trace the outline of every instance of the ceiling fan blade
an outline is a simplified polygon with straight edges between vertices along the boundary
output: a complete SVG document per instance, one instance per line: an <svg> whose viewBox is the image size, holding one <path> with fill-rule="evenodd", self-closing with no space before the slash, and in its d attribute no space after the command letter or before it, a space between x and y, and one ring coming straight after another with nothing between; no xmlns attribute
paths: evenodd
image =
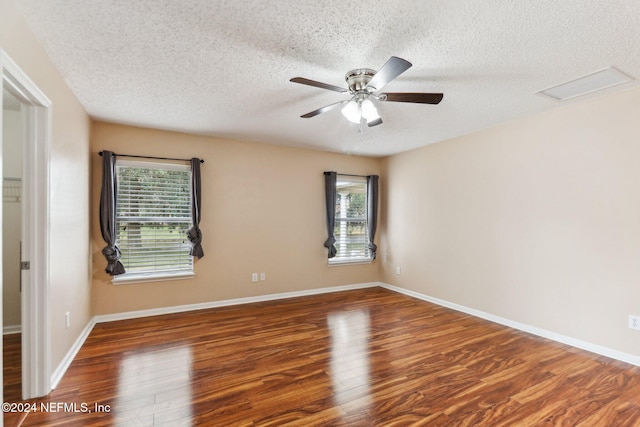
<svg viewBox="0 0 640 427"><path fill-rule="evenodd" d="M348 91L347 89L332 85L312 80L300 77L296 77L289 80L292 82L312 86L320 88L334 91L342 93L347 93Z"/></svg>
<svg viewBox="0 0 640 427"><path fill-rule="evenodd" d="M331 110L339 106L348 102L350 101L348 100L344 100L326 106L302 115L301 118L310 118Z"/></svg>
<svg viewBox="0 0 640 427"><path fill-rule="evenodd" d="M383 122L381 118L377 118L376 120L371 121L367 123L368 127L373 127L382 124Z"/></svg>
<svg viewBox="0 0 640 427"><path fill-rule="evenodd" d="M412 103L433 104L438 104L443 98L443 93L381 93L378 98L380 101L393 102L408 102Z"/></svg>
<svg viewBox="0 0 640 427"><path fill-rule="evenodd" d="M367 88L375 88L375 90L380 90L390 82L412 66L412 64L404 59L392 56L376 73L367 84Z"/></svg>

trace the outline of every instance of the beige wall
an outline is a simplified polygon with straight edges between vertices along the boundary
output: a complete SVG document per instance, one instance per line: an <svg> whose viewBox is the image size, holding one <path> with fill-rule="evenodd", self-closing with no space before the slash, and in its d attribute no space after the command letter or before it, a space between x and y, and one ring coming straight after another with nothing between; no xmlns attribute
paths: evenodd
<svg viewBox="0 0 640 427"><path fill-rule="evenodd" d="M356 174L374 174L380 171L381 160L257 143L228 140L95 122L92 127L93 211L92 244L94 277L92 291L93 311L96 315L254 296L376 281L378 277L378 263L346 266L327 266L326 251L322 244L326 238L323 171L328 170ZM203 193L202 222L204 258L196 261L194 279L160 282L113 285L104 270L105 262L100 250L105 246L100 234L98 218L101 160L97 153L106 149L119 153L171 157L200 157L206 161L202 166ZM251 283L252 272L266 272L266 282Z"/></svg>
<svg viewBox="0 0 640 427"><path fill-rule="evenodd" d="M56 368L91 318L90 307L90 254L87 236L89 232L89 139L90 121L84 109L70 90L10 0L0 0L0 45L52 102L52 129L50 183L50 276L49 280L51 313L50 319L52 352L51 357L52 370ZM65 329L64 313L71 311L71 328Z"/></svg>
<svg viewBox="0 0 640 427"><path fill-rule="evenodd" d="M385 163L381 245L382 281L519 322L631 354L640 355L640 333L627 328L628 315L640 313L640 88L571 104L537 115L463 137L391 157ZM403 269L400 276L393 274L397 265Z"/></svg>

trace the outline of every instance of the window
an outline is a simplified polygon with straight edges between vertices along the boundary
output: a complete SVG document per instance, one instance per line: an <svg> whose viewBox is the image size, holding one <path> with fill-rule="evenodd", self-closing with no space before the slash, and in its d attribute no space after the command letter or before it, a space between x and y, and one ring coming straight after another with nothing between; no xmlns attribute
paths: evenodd
<svg viewBox="0 0 640 427"><path fill-rule="evenodd" d="M328 259L330 264L336 264L350 262L366 262L371 261L367 228L367 177L357 177L338 175L336 185L335 228L334 227L335 246L337 250L336 256Z"/></svg>
<svg viewBox="0 0 640 427"><path fill-rule="evenodd" d="M193 274L193 258L189 255L190 243L187 237L187 230L192 226L191 213L191 171L189 166L183 165L122 161L118 161L116 166L117 192L116 209L117 241L122 254L121 260L127 272L117 278L130 279L150 277L154 278L187 274Z"/></svg>

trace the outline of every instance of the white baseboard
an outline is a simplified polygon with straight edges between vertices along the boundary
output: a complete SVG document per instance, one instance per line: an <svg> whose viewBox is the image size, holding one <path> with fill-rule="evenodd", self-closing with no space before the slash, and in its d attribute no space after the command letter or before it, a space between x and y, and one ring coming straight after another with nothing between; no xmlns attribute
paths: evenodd
<svg viewBox="0 0 640 427"><path fill-rule="evenodd" d="M22 329L21 325L4 325L3 328L3 335L5 335L16 334L21 333Z"/></svg>
<svg viewBox="0 0 640 427"><path fill-rule="evenodd" d="M499 324L516 329L574 347L634 365L640 366L640 357L588 342L529 325L520 323L512 320L497 316L468 307L429 296L413 291L380 282L378 286L400 293L458 311Z"/></svg>
<svg viewBox="0 0 640 427"><path fill-rule="evenodd" d="M331 287L281 293L234 299L201 303L167 307L102 315L98 315L94 317L95 323L99 323L139 318L167 314L185 312L197 310L253 303L291 298L296 297L316 295L320 294L367 288L380 286L378 282L366 283Z"/></svg>
<svg viewBox="0 0 640 427"><path fill-rule="evenodd" d="M62 361L55 370L51 376L51 390L55 389L77 354L94 327L96 323L94 317L85 327L65 356Z"/></svg>

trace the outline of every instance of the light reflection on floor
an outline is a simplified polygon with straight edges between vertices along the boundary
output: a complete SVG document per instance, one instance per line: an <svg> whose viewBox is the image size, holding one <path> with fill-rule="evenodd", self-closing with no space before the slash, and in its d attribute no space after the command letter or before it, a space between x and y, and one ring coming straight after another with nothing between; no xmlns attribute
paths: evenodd
<svg viewBox="0 0 640 427"><path fill-rule="evenodd" d="M359 407L350 409L360 409L371 404L371 398L369 393L370 383L369 344L370 322L368 310L356 310L354 311L334 312L329 314L327 320L331 336L331 374L336 404L341 405L349 403L352 407L354 404Z"/></svg>
<svg viewBox="0 0 640 427"><path fill-rule="evenodd" d="M187 346L178 348L162 349L152 349L138 353L129 354L125 356L121 364L119 379L118 399L112 408L116 426L156 426L160 425L191 426L192 412L191 404L192 394L190 373L191 369L191 348Z"/></svg>

